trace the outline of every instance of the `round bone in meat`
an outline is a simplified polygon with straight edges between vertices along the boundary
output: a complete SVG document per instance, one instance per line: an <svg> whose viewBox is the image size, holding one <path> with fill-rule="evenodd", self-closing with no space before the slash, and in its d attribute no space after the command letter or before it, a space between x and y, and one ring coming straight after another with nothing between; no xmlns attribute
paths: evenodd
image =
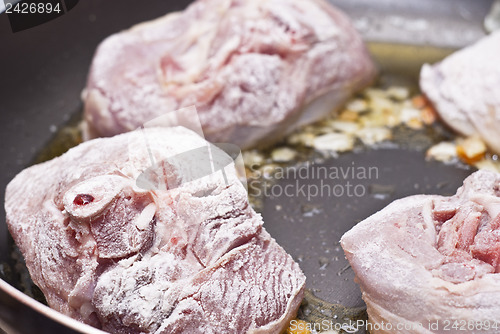
<svg viewBox="0 0 500 334"><path fill-rule="evenodd" d="M262 218L249 205L246 190L240 182L233 165L225 166L225 179L220 171L182 182L182 164L210 164L209 156L187 156L185 152L198 152L197 148L206 147L208 143L192 131L179 127L166 128L149 128L112 137L91 140L50 161L27 168L15 177L7 186L5 206L9 230L23 255L33 280L41 289L51 307L67 315L112 333L214 333L279 333L295 315L303 295L305 278L298 265L264 230ZM156 167L155 178L148 186L168 179L177 181L162 187L141 188L137 181L151 166ZM174 163L180 156L184 160Z"/></svg>

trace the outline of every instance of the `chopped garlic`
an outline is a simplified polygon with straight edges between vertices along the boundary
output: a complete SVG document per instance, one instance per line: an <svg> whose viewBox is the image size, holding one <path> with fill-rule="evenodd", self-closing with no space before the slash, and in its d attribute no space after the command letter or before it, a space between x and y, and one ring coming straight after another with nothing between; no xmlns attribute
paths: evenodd
<svg viewBox="0 0 500 334"><path fill-rule="evenodd" d="M346 109L350 111L358 113L366 111L368 109L368 105L366 101L361 99L353 99L346 105Z"/></svg>
<svg viewBox="0 0 500 334"><path fill-rule="evenodd" d="M278 162L288 162L292 160L296 157L297 153L296 151L290 148L286 147L282 147L280 148L274 149L271 154L271 157L273 161Z"/></svg>
<svg viewBox="0 0 500 334"><path fill-rule="evenodd" d="M329 125L333 130L349 134L353 134L359 130L359 124L355 122L351 121L342 121L335 120L327 122Z"/></svg>
<svg viewBox="0 0 500 334"><path fill-rule="evenodd" d="M393 116L389 116L383 113L370 113L369 115L365 116L360 119L360 122L363 127L381 127L386 125L388 121Z"/></svg>
<svg viewBox="0 0 500 334"><path fill-rule="evenodd" d="M408 98L410 94L409 89L405 87L395 86L391 86L387 91L387 95L392 98L399 101L402 101Z"/></svg>
<svg viewBox="0 0 500 334"><path fill-rule="evenodd" d="M338 133L330 133L315 138L313 146L318 150L329 150L338 152L342 152L352 150L354 146L354 139L351 135Z"/></svg>
<svg viewBox="0 0 500 334"><path fill-rule="evenodd" d="M251 167L256 165L260 165L264 162L264 158L259 152L255 150L250 150L252 151L245 151L241 154L243 154L243 159L245 166Z"/></svg>
<svg viewBox="0 0 500 334"><path fill-rule="evenodd" d="M417 130L423 128L424 124L422 120L417 118L412 118L414 119L410 119L406 124L409 128Z"/></svg>
<svg viewBox="0 0 500 334"><path fill-rule="evenodd" d="M376 112L381 113L393 110L395 109L395 103L388 98L386 97L372 97L370 103L370 107Z"/></svg>
<svg viewBox="0 0 500 334"><path fill-rule="evenodd" d="M451 142L442 142L435 145L428 149L426 156L427 158L431 158L438 161L445 162L449 162L453 160L457 157L456 149L456 145Z"/></svg>
<svg viewBox="0 0 500 334"><path fill-rule="evenodd" d="M363 91L364 95L370 99L377 98L385 98L387 97L387 93L383 90L378 88L367 88L364 92Z"/></svg>
<svg viewBox="0 0 500 334"><path fill-rule="evenodd" d="M307 147L313 147L314 143L315 136L311 133L298 133L291 135L288 139L288 143L289 143L293 145L303 145Z"/></svg>
<svg viewBox="0 0 500 334"><path fill-rule="evenodd" d="M500 172L500 165L499 163L489 159L482 159L474 164L475 167L482 170L487 170L495 172Z"/></svg>
<svg viewBox="0 0 500 334"><path fill-rule="evenodd" d="M355 121L359 119L359 113L348 110L345 110L340 114L338 118L339 120L348 121Z"/></svg>
<svg viewBox="0 0 500 334"><path fill-rule="evenodd" d="M483 158L487 150L487 148L485 144L480 137L476 136L472 136L465 139L461 139L458 141L457 152L458 156L467 163L471 164L480 160Z"/></svg>
<svg viewBox="0 0 500 334"><path fill-rule="evenodd" d="M357 135L365 145L373 145L377 143L381 142L385 140L389 140L392 138L392 134L390 130L384 127L366 127L357 132Z"/></svg>
<svg viewBox="0 0 500 334"><path fill-rule="evenodd" d="M403 123L407 124L411 121L415 119L420 120L421 118L421 112L419 109L413 108L403 108L400 113L400 118Z"/></svg>

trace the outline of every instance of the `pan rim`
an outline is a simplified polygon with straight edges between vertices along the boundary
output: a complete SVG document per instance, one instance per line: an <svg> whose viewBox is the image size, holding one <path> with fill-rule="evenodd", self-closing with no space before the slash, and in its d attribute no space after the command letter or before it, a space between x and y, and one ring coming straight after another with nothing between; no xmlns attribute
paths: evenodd
<svg viewBox="0 0 500 334"><path fill-rule="evenodd" d="M93 334L104 334L107 333L103 331L74 319L55 310L30 297L12 286L2 279L0 277L0 290L6 293L12 298L52 320L80 333Z"/></svg>

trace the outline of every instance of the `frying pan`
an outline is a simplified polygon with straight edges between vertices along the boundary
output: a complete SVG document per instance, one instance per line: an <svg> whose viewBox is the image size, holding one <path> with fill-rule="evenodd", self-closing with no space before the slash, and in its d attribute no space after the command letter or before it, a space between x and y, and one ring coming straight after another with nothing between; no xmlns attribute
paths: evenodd
<svg viewBox="0 0 500 334"><path fill-rule="evenodd" d="M136 1L126 0L86 0L80 2L70 11L54 20L27 30L12 33L6 13L0 14L0 157L0 202L4 202L4 188L16 174L32 163L37 155L66 123L79 117L82 107L80 96L95 48L105 37L139 22L152 19L169 12L184 9L190 1L186 0L167 1L161 0ZM339 246L339 237L352 226L397 198L417 193L452 194L472 170L464 166L450 166L424 160L424 148L432 143L427 134L413 139L395 148L366 149L361 152L344 154L334 159L321 159L303 168L363 166L378 169L378 178L364 179L322 180L335 183L351 181L367 190L363 196L352 197L344 196L269 196L264 199L262 210L266 228L300 264L308 279L308 305L303 306L301 316L309 320L327 316L358 314L364 305L350 269ZM331 0L334 4L347 12L370 45L370 49L387 79L415 83L421 63L438 60L455 49L469 44L483 36L482 22L491 5L491 0L418 0ZM10 333L95 333L100 332L61 315L22 293L27 277L16 272L12 241L7 232L3 204L0 211L0 329ZM286 177L276 181L279 186L319 183L321 179Z"/></svg>

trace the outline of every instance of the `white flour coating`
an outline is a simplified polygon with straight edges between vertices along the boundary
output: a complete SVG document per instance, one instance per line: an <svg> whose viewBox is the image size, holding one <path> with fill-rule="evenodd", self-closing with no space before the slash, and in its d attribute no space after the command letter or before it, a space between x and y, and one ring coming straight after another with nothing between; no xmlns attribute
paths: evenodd
<svg viewBox="0 0 500 334"><path fill-rule="evenodd" d="M197 0L181 13L170 14L111 36L100 44L93 61L84 95L87 137L110 136L135 129L144 123L168 112L193 105L198 109L206 138L212 142L231 142L243 148L270 143L299 126L320 119L342 105L351 94L369 84L374 77L375 69L361 38L345 15L323 0ZM310 103L319 99L322 103L316 103L311 110Z"/></svg>
<svg viewBox="0 0 500 334"><path fill-rule="evenodd" d="M500 309L500 251L498 244L500 233L500 174L483 171L478 171L467 178L454 196L448 197L433 195L417 195L398 200L355 226L342 237L341 244L360 285L367 308L369 319L373 326L379 328L371 333L463 333L464 331L451 326L455 320L483 327L475 333L493 334L499 332L493 325L497 322ZM439 328L431 327L437 320Z"/></svg>
<svg viewBox="0 0 500 334"><path fill-rule="evenodd" d="M500 32L496 32L484 38L475 44L455 53L436 65L424 65L421 72L420 85L422 90L435 106L441 117L446 123L456 131L467 136L476 134L480 135L490 148L497 153L500 153L500 92L500 64L499 60L500 52Z"/></svg>
<svg viewBox="0 0 500 334"><path fill-rule="evenodd" d="M189 129L175 127L167 129L152 128L84 143L72 149L60 157L24 170L7 187L5 205L9 229L24 256L34 282L40 287L51 307L84 322L113 333L239 333L254 332L279 333L296 312L302 299L305 277L298 266L262 227L262 219L248 204L246 193L231 165L226 170L228 186L224 181L220 172L186 183L178 168L165 159L208 144ZM143 135L147 136L154 159L160 167L158 175L170 182L168 190L150 190L138 188L136 180L151 164ZM203 163L202 159L194 157L187 164Z"/></svg>

